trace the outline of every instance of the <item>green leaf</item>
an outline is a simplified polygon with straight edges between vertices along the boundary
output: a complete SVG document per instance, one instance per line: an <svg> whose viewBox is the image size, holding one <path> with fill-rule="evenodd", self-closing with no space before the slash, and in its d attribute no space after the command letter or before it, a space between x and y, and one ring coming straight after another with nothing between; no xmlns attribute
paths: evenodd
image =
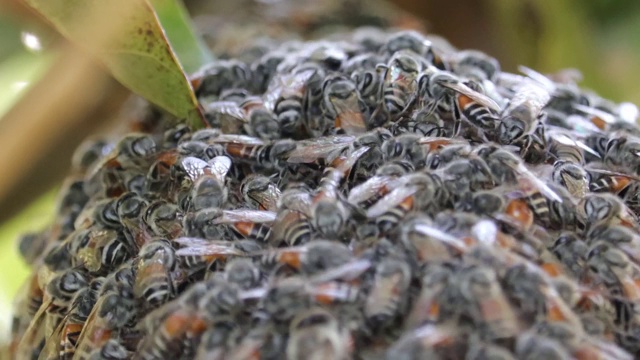
<svg viewBox="0 0 640 360"><path fill-rule="evenodd" d="M187 11L183 4L180 0L150 0L166 33L172 47L178 56L187 73L192 73L213 60L213 56L203 41L193 31L193 27Z"/></svg>
<svg viewBox="0 0 640 360"><path fill-rule="evenodd" d="M202 114L190 83L168 40L152 6L147 0L23 0L53 24L62 35L86 49L100 59L107 67L115 78L128 88L180 118L184 118L194 127L202 127Z"/></svg>

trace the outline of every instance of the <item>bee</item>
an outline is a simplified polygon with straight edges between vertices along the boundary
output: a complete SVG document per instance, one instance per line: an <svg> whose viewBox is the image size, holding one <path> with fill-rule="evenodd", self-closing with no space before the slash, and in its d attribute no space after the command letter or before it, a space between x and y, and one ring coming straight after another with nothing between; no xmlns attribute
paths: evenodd
<svg viewBox="0 0 640 360"><path fill-rule="evenodd" d="M93 226L99 226L111 229L120 229L122 226L116 210L117 198L113 198L109 199L104 199L89 203L85 206L81 213L78 214L74 224L74 229L87 229Z"/></svg>
<svg viewBox="0 0 640 360"><path fill-rule="evenodd" d="M474 81L483 82L486 80L494 82L500 72L500 63L495 59L480 51L474 50L464 50L458 52L454 63L452 64L453 72L462 77L474 80Z"/></svg>
<svg viewBox="0 0 640 360"><path fill-rule="evenodd" d="M263 98L266 108L271 110L277 118L281 136L286 137L294 137L298 134L311 131L313 132L317 131L316 136L321 135L325 130L324 124L319 124L311 123L312 119L307 114L310 104L310 94L314 85L313 83L324 77L324 72L320 66L310 63L304 63L295 67L286 75L281 72L272 77Z"/></svg>
<svg viewBox="0 0 640 360"><path fill-rule="evenodd" d="M109 229L94 229L92 230L83 230L76 232L74 236L70 239L69 250L75 261L92 274L104 274L116 268L128 260L132 254L132 249L127 246L127 242L121 232Z"/></svg>
<svg viewBox="0 0 640 360"><path fill-rule="evenodd" d="M137 314L136 306L132 291L128 286L121 285L114 289L104 292L94 306L86 321L77 341L74 359L88 359L94 350L102 348L110 340L117 340L119 331L132 321Z"/></svg>
<svg viewBox="0 0 640 360"><path fill-rule="evenodd" d="M69 359L73 357L77 341L85 322L97 300L98 292L106 279L100 277L94 279L85 287L77 292L71 302L68 313L64 317L52 334L47 339L39 358L47 359L51 358L56 359L60 358L65 359Z"/></svg>
<svg viewBox="0 0 640 360"><path fill-rule="evenodd" d="M143 222L142 220L145 212L149 204L142 196L132 192L127 192L120 196L117 201L115 207L119 220L123 227L123 232L128 242L126 242L130 249L138 249L146 243L150 238L149 230Z"/></svg>
<svg viewBox="0 0 640 360"><path fill-rule="evenodd" d="M208 239L216 239L223 238L228 229L242 237L255 240L259 242L264 242L269 238L271 231L271 225L276 219L276 213L268 211L252 210L247 209L225 210L217 208L208 208L194 213L190 213L185 216L183 223L184 233L186 236L197 237Z"/></svg>
<svg viewBox="0 0 640 360"><path fill-rule="evenodd" d="M246 64L235 60L220 60L208 64L202 68L191 77L191 82L196 90L196 94L199 99L213 97L218 97L223 89L236 88L242 88L249 84L251 76L251 70Z"/></svg>
<svg viewBox="0 0 640 360"><path fill-rule="evenodd" d="M286 340L283 336L272 323L265 323L249 329L247 333L229 347L224 358L231 360L238 360L250 358L256 356L260 356L260 358L274 359L281 358L285 353Z"/></svg>
<svg viewBox="0 0 640 360"><path fill-rule="evenodd" d="M284 164L284 162L291 152L296 149L297 145L295 141L287 139L277 140L273 142L266 143L259 139L240 135L225 135L215 139L216 143L222 144L225 150L225 154L234 160L257 165L269 169L280 169Z"/></svg>
<svg viewBox="0 0 640 360"><path fill-rule="evenodd" d="M93 137L84 141L77 147L72 156L72 168L77 172L83 174L87 173L94 165L109 154L113 149L114 144L105 138Z"/></svg>
<svg viewBox="0 0 640 360"><path fill-rule="evenodd" d="M614 245L621 250L636 262L640 261L640 237L634 233L634 231L624 226L607 223L592 228L586 235L586 242L590 245L600 240L610 244Z"/></svg>
<svg viewBox="0 0 640 360"><path fill-rule="evenodd" d="M135 267L137 275L133 289L133 293L136 299L141 299L149 306L154 308L168 301L176 295L176 288L174 272L177 264L175 252L168 240L158 239L145 244L141 249Z"/></svg>
<svg viewBox="0 0 640 360"><path fill-rule="evenodd" d="M36 313L32 317L28 327L25 330L16 347L15 354L18 359L36 358L44 346L47 339L62 320L63 314L67 312L73 298L76 293L84 288L88 285L88 281L86 273L75 269L69 269L52 277L44 289L43 301Z"/></svg>
<svg viewBox="0 0 640 360"><path fill-rule="evenodd" d="M324 175L316 192L312 199L310 212L311 224L321 235L328 236L339 236L343 231L350 216L350 210L348 209L340 191L340 187L345 179L349 177L349 174L356 162L363 154L370 149L367 147L361 147L347 156L341 156L335 159L328 168L324 171Z"/></svg>
<svg viewBox="0 0 640 360"><path fill-rule="evenodd" d="M261 258L260 262L265 269L273 268L276 265L284 265L307 274L313 274L345 264L351 260L351 253L345 245L338 242L323 240L314 240L304 245L293 247L289 247L266 252Z"/></svg>
<svg viewBox="0 0 640 360"><path fill-rule="evenodd" d="M202 335L195 358L199 360L212 359L217 360L221 360L225 359L228 347L227 345L239 331L239 327L234 319L226 318L222 317L213 322Z"/></svg>
<svg viewBox="0 0 640 360"><path fill-rule="evenodd" d="M162 137L161 146L162 149L167 150L176 148L181 142L187 141L191 139L192 132L191 128L187 125L183 124L179 124L165 131L164 132Z"/></svg>
<svg viewBox="0 0 640 360"><path fill-rule="evenodd" d="M364 53L350 58L344 65L344 72L350 76L368 109L375 109L378 103L379 95L379 90L381 86L382 79L376 68L377 65L383 62L383 59L375 53Z"/></svg>
<svg viewBox="0 0 640 360"><path fill-rule="evenodd" d="M367 295L364 306L364 313L367 323L374 329L380 329L389 326L401 315L407 310L408 303L407 295L412 275L411 269L405 262L400 259L395 259L391 257L383 260L375 266L375 273L371 287Z"/></svg>
<svg viewBox="0 0 640 360"><path fill-rule="evenodd" d="M418 76L418 97L428 110L426 110L426 114L433 112L440 106L446 106L448 110L453 112L454 123L453 134L457 136L460 131L461 121L461 113L473 124L483 129L492 130L496 127L497 118L495 114L501 110L501 107L493 100L485 95L470 88L462 82L455 76L447 72L439 70L434 67L428 67Z"/></svg>
<svg viewBox="0 0 640 360"><path fill-rule="evenodd" d="M587 270L586 265L586 255L589 249L588 245L574 233L562 233L554 242L551 248L552 251L572 274L576 276L581 276Z"/></svg>
<svg viewBox="0 0 640 360"><path fill-rule="evenodd" d="M637 277L640 273L637 267L624 252L607 243L601 241L591 246L586 256L587 264L589 268L606 287L614 294L621 295L624 301L630 303L638 301L639 293ZM623 308L618 311L624 311Z"/></svg>
<svg viewBox="0 0 640 360"><path fill-rule="evenodd" d="M464 198L456 204L456 209L469 212L473 212L479 215L489 215L503 214L509 217L513 221L517 223L521 228L527 230L532 227L534 220L534 212L530 209L526 200L517 197L512 197L508 194L504 195L505 189L496 188L496 189L480 191L473 193L467 193ZM499 215L497 215L498 218L503 218Z"/></svg>
<svg viewBox="0 0 640 360"><path fill-rule="evenodd" d="M389 56L393 56L393 54L404 51L409 51L421 57L425 58L428 62L433 64L436 58L436 55L432 47L432 43L419 33L414 31L401 31L389 36L384 44L380 48L379 52L384 55Z"/></svg>
<svg viewBox="0 0 640 360"><path fill-rule="evenodd" d="M278 244L285 244L288 246L298 246L308 243L312 238L313 233L310 218L311 215L307 211L303 212L295 210L283 209L277 213L278 214L273 224L271 233L268 239L268 242L275 245ZM309 203L312 201L309 197Z"/></svg>
<svg viewBox="0 0 640 360"><path fill-rule="evenodd" d="M380 94L381 100L371 116L371 126L382 126L389 121L395 120L410 108L414 101L418 86L418 76L422 69L424 64L413 52L405 50L393 53L387 64L378 66L378 71L382 72L382 81L380 89Z"/></svg>
<svg viewBox="0 0 640 360"><path fill-rule="evenodd" d="M634 229L638 229L638 221L634 214L627 208L623 201L614 195L605 193L598 193L594 194L588 194L580 200L577 206L578 213L582 216L582 226L586 233L597 224L608 223L613 225L618 224Z"/></svg>
<svg viewBox="0 0 640 360"><path fill-rule="evenodd" d="M184 216L177 205L164 200L157 200L150 203L146 209L143 219L144 223L150 229L152 234L160 237L175 238L182 232L181 220Z"/></svg>
<svg viewBox="0 0 640 360"><path fill-rule="evenodd" d="M206 208L217 207L221 207L227 202L227 189L225 185L225 178L231 166L231 160L225 156L216 156L206 166L202 166L198 172L202 171L202 174L192 176L193 184L190 197L190 203L189 210L198 211Z"/></svg>
<svg viewBox="0 0 640 360"><path fill-rule="evenodd" d="M203 300L212 287L212 282L199 282L190 287L176 299L148 314L143 321L143 326L147 335L138 347L133 359L154 359L165 358L185 352L185 346L190 340L198 337L204 333L208 324L200 311Z"/></svg>
<svg viewBox="0 0 640 360"><path fill-rule="evenodd" d="M324 81L323 86L323 101L322 103L325 114L329 119L334 120L336 129L341 130L348 135L359 135L367 132L367 118L368 116L366 106L361 98L355 83L343 75L328 76Z"/></svg>
<svg viewBox="0 0 640 360"><path fill-rule="evenodd" d="M457 275L456 283L462 299L468 305L467 309L477 328L482 331L482 337L486 339L503 339L512 337L517 334L520 327L516 313L506 296L498 281L495 271L491 268L483 266L470 266L462 269Z"/></svg>
<svg viewBox="0 0 640 360"><path fill-rule="evenodd" d="M404 328L407 330L412 330L429 323L434 324L440 321L440 303L443 299L443 295L446 288L451 285L450 283L453 279L453 270L445 265L433 264L435 265L428 265L424 271L421 281L421 289L419 294L412 306L410 312L405 318Z"/></svg>
<svg viewBox="0 0 640 360"><path fill-rule="evenodd" d="M545 157L544 152L546 148L544 132L544 128L539 121L543 114L542 108L549 102L551 96L549 90L543 84L530 80L524 80L516 87L515 92L508 105L502 112L497 131L497 135L498 141L502 144L519 146L521 155L528 161L537 160L535 156L539 155L536 151L541 152L540 156ZM529 150L534 151L533 155L530 155Z"/></svg>
<svg viewBox="0 0 640 360"><path fill-rule="evenodd" d="M472 360L487 360L491 359L498 360L516 360L515 355L505 348L497 345L481 341L474 337L470 342L470 344L466 354L465 355L465 359Z"/></svg>
<svg viewBox="0 0 640 360"><path fill-rule="evenodd" d="M350 358L350 352L349 335L340 325L337 319L329 312L319 307L315 307L299 314L292 320L289 331L290 335L287 343L286 354L288 360L305 359L346 359Z"/></svg>
<svg viewBox="0 0 640 360"><path fill-rule="evenodd" d="M230 259L237 257L249 256L251 254L262 250L262 246L257 242L250 240L240 240L232 242L224 240L207 240L196 238L183 237L173 240L183 247L176 251L176 255L181 257L188 272L195 273L203 269L211 267L219 263L223 264Z"/></svg>
<svg viewBox="0 0 640 360"><path fill-rule="evenodd" d="M240 188L243 198L247 203L252 205L259 210L276 211L278 210L278 203L281 196L281 192L277 185L271 182L271 178L258 174L247 176L241 183Z"/></svg>
<svg viewBox="0 0 640 360"><path fill-rule="evenodd" d="M214 122L226 133L238 133L242 126L249 134L264 140L275 140L280 136L278 119L266 106L264 102L260 97L254 96L248 96L238 103L231 101L219 101L210 103L206 105L207 114L211 118L216 116L220 119ZM223 120L230 118L231 122Z"/></svg>
<svg viewBox="0 0 640 360"><path fill-rule="evenodd" d="M424 167L427 155L427 151L423 145L419 141L423 139L420 135L408 133L406 134L402 134L385 140L381 147L384 161L390 161L395 159L408 161L417 169Z"/></svg>
<svg viewBox="0 0 640 360"><path fill-rule="evenodd" d="M251 259L245 258L234 258L227 263L225 267L225 280L229 283L237 285L240 289L245 290L256 288L260 285L263 275L259 268Z"/></svg>

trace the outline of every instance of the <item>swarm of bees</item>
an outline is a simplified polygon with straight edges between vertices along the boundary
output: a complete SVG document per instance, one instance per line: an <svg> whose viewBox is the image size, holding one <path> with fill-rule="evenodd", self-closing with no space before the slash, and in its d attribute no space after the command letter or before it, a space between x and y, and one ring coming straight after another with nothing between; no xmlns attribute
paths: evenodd
<svg viewBox="0 0 640 360"><path fill-rule="evenodd" d="M578 87L579 75L572 70L546 76L524 67L519 75L502 71L497 60L479 51L459 51L440 38L409 31L391 32L365 27L321 41L283 43L274 47L260 44L245 49L235 60L218 60L191 78L206 114L207 128L196 130L159 121L148 132L130 133L119 139L90 139L74 155L74 171L60 192L55 222L43 231L23 236L19 249L34 271L16 302L11 353L14 359L627 359L640 357L640 129L635 123L638 111L632 104L615 104Z"/></svg>

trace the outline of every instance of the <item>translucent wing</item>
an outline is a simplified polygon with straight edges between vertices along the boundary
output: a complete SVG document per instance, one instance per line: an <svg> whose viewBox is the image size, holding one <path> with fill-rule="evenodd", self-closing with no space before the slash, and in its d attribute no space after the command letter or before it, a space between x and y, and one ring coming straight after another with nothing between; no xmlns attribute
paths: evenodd
<svg viewBox="0 0 640 360"><path fill-rule="evenodd" d="M390 191L391 188L398 184L397 180L389 176L373 176L363 183L351 189L348 196L348 201L353 204L357 205L371 198L377 194L383 193L383 195Z"/></svg>
<svg viewBox="0 0 640 360"><path fill-rule="evenodd" d="M520 161L514 169L517 173L527 180L531 182L543 195L557 202L561 203L563 202L562 198L547 185L534 174Z"/></svg>
<svg viewBox="0 0 640 360"><path fill-rule="evenodd" d="M366 271L371 268L372 265L370 261L366 260L356 260L328 270L314 276L309 279L309 283L316 284L336 280L353 280L357 278Z"/></svg>
<svg viewBox="0 0 640 360"><path fill-rule="evenodd" d="M615 116L602 110L587 106L579 104L574 104L573 107L577 110L579 110L587 114L591 115L596 116L604 121L608 124L612 124L612 123L616 122L616 120Z"/></svg>
<svg viewBox="0 0 640 360"><path fill-rule="evenodd" d="M416 224L413 228L413 230L424 235L431 237L444 243L460 251L464 251L467 249L467 245L460 239L449 234L435 227L425 224Z"/></svg>
<svg viewBox="0 0 640 360"><path fill-rule="evenodd" d="M456 82L444 81L439 84L457 92L465 95L472 99L481 105L492 110L496 112L500 112L502 110L500 106L492 99L485 95L473 90L461 82L456 81Z"/></svg>
<svg viewBox="0 0 640 360"><path fill-rule="evenodd" d="M276 218L276 212L245 209L238 209L236 210L223 210L220 217L215 218L213 221L214 224L232 223L241 222L251 222L256 223L273 222Z"/></svg>
<svg viewBox="0 0 640 360"><path fill-rule="evenodd" d="M209 171L210 165L209 163L201 159L189 156L182 159L181 163L183 168L191 180L195 181Z"/></svg>
<svg viewBox="0 0 640 360"><path fill-rule="evenodd" d="M367 218L374 218L379 216L399 205L409 197L414 195L418 190L417 186L406 185L394 189L389 193L383 197L379 200L367 210Z"/></svg>
<svg viewBox="0 0 640 360"><path fill-rule="evenodd" d="M237 120L247 123L248 121L243 110L234 102L230 101L216 101L204 105L205 111L208 113L213 113L218 114L227 115Z"/></svg>
<svg viewBox="0 0 640 360"><path fill-rule="evenodd" d="M355 136L345 135L338 135L336 136L331 136L299 141L296 149L291 152L287 160L289 163L310 163L322 158L326 158L331 154L337 151L340 151L347 147L355 140Z"/></svg>
<svg viewBox="0 0 640 360"><path fill-rule="evenodd" d="M535 81L541 85L549 92L553 92L556 88L556 84L544 75L530 68L521 65L517 69L524 74L529 78Z"/></svg>
<svg viewBox="0 0 640 360"><path fill-rule="evenodd" d="M219 182L224 183L225 178L231 166L231 159L226 156L217 156L209 161L210 168L211 173L216 177Z"/></svg>
<svg viewBox="0 0 640 360"><path fill-rule="evenodd" d="M237 256L246 255L244 252L239 250L234 247L232 242L226 241L208 241L204 244L196 240L201 240L199 239L194 239L197 241L190 242L190 238L184 238L181 243L184 247L177 250L175 255L182 256L198 256L221 255L235 255Z"/></svg>
<svg viewBox="0 0 640 360"><path fill-rule="evenodd" d="M221 134L212 140L213 142L218 143L233 143L249 145L263 145L266 143L262 140L251 136L231 134Z"/></svg>
<svg viewBox="0 0 640 360"><path fill-rule="evenodd" d="M550 137L554 140L561 144L578 147L579 148L599 158L600 158L600 154L588 146L583 142L579 140L572 139L572 138L565 134L559 133L549 133Z"/></svg>

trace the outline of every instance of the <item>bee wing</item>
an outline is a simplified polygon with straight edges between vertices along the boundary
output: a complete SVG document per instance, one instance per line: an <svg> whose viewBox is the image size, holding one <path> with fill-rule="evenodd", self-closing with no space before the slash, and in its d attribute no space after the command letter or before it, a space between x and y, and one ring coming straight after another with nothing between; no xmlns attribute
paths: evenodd
<svg viewBox="0 0 640 360"><path fill-rule="evenodd" d="M217 156L209 161L211 172L217 179L220 183L224 183L225 178L230 168L232 163L230 158L226 156Z"/></svg>
<svg viewBox="0 0 640 360"><path fill-rule="evenodd" d="M383 197L379 200L367 210L367 218L375 218L383 214L392 209L400 204L409 197L416 193L418 190L417 186L406 185L394 189L389 193Z"/></svg>
<svg viewBox="0 0 640 360"><path fill-rule="evenodd" d="M353 167L360 157L371 148L364 146L357 149L350 153L348 156L338 158L340 159L339 163L336 168L339 172L345 174L349 172Z"/></svg>
<svg viewBox="0 0 640 360"><path fill-rule="evenodd" d="M240 293L240 298L244 300L256 299L260 299L264 297L267 293L268 292L268 288L264 287L259 287L261 288L256 288L244 291Z"/></svg>
<svg viewBox="0 0 640 360"><path fill-rule="evenodd" d="M535 187L545 196L557 202L562 203L563 202L562 198L547 185L541 180L537 177L521 162L519 162L515 169L519 174L528 180L532 182Z"/></svg>
<svg viewBox="0 0 640 360"><path fill-rule="evenodd" d="M573 139L567 135L562 133L554 133L549 134L551 138L561 144L571 146L575 146L599 158L600 158L600 154L588 146L582 141Z"/></svg>
<svg viewBox="0 0 640 360"><path fill-rule="evenodd" d="M232 223L241 222L251 222L258 223L273 222L276 218L276 213L271 211L267 211L244 209L237 209L235 210L223 210L221 216L213 220L214 224Z"/></svg>
<svg viewBox="0 0 640 360"><path fill-rule="evenodd" d="M496 112L500 112L502 110L500 106L492 99L485 95L473 90L466 85L461 82L455 81L457 82L443 81L440 85L465 95L472 99L481 105L492 110Z"/></svg>
<svg viewBox="0 0 640 360"><path fill-rule="evenodd" d="M544 87L549 93L555 91L556 87L555 83L546 76L532 69L525 66L520 65L518 68L519 71L524 74L529 78L533 80Z"/></svg>
<svg viewBox="0 0 640 360"><path fill-rule="evenodd" d="M203 245L196 245L192 246L188 245L185 247L179 249L175 252L177 256L196 256L219 255L234 255L238 256L245 255L245 253L233 247L233 244L227 241L225 245L225 241L218 242L213 242L209 244Z"/></svg>
<svg viewBox="0 0 640 360"><path fill-rule="evenodd" d="M33 348L39 345L38 343L41 336L44 336L43 332L45 327L43 323L47 314L47 310L54 301L50 299L47 301L43 302L31 321L29 325L23 334L18 344L16 354L18 359L30 359L32 356Z"/></svg>
<svg viewBox="0 0 640 360"><path fill-rule="evenodd" d="M431 237L444 243L460 251L464 251L467 249L467 245L462 240L447 233L435 227L425 224L416 224L413 228L413 230L424 235Z"/></svg>
<svg viewBox="0 0 640 360"><path fill-rule="evenodd" d="M598 173L613 176L618 176L628 178L636 181L640 181L640 177L629 174L622 173L608 170L604 169L590 168L586 171L591 172Z"/></svg>
<svg viewBox="0 0 640 360"><path fill-rule="evenodd" d="M610 124L616 122L615 116L602 110L587 106L580 104L573 104L573 107L577 110L579 110L587 114L599 117L601 119L607 123Z"/></svg>
<svg viewBox="0 0 640 360"><path fill-rule="evenodd" d="M248 121L243 110L235 102L229 101L215 101L204 105L205 111L208 113L213 113L227 115L239 121L247 123Z"/></svg>
<svg viewBox="0 0 640 360"><path fill-rule="evenodd" d="M351 189L348 196L348 201L352 204L357 205L369 199L380 192L385 187L390 188L396 187L393 185L397 185L398 181L388 176L373 176L364 182Z"/></svg>
<svg viewBox="0 0 640 360"><path fill-rule="evenodd" d="M203 160L192 156L189 156L182 159L181 164L183 168L191 180L195 182L199 178L208 172L210 168L210 164Z"/></svg>
<svg viewBox="0 0 640 360"><path fill-rule="evenodd" d="M551 98L550 92L538 83L531 80L525 80L516 87L515 92L509 103L509 104L505 110L506 113L521 106L525 106L530 109L530 112L536 116L538 115Z"/></svg>
<svg viewBox="0 0 640 360"><path fill-rule="evenodd" d="M355 140L355 136L345 135L322 137L310 140L303 140L298 142L297 148L292 151L287 159L288 162L293 163L311 163L321 158L325 158L337 150L339 151L347 147Z"/></svg>
<svg viewBox="0 0 640 360"><path fill-rule="evenodd" d="M266 143L258 138L253 137L245 135L229 134L221 134L212 140L213 142L218 143L234 143L248 145L263 145Z"/></svg>
<svg viewBox="0 0 640 360"><path fill-rule="evenodd" d="M345 264L328 270L314 276L309 279L309 283L314 284L322 283L334 280L344 280L349 281L357 278L366 271L371 268L372 265L370 261L366 260L355 260L357 261L352 261Z"/></svg>

